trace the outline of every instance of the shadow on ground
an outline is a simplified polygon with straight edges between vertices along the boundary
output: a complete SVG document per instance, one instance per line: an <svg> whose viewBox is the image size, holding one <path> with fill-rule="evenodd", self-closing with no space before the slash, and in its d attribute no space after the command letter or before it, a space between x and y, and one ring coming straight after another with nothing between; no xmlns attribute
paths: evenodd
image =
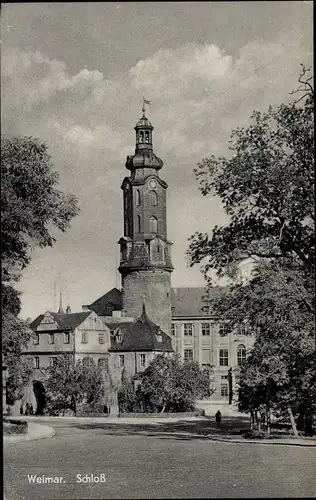
<svg viewBox="0 0 316 500"><path fill-rule="evenodd" d="M163 439L179 439L183 440L206 439L208 434L227 435L239 435L248 429L249 418L243 419L239 417L224 418L219 428L213 418L207 418L195 421L184 420L175 422L144 423L140 424L134 423L120 423L118 418L118 423L73 423L70 427L88 431L98 431L99 434L121 436L129 436L138 435Z"/></svg>

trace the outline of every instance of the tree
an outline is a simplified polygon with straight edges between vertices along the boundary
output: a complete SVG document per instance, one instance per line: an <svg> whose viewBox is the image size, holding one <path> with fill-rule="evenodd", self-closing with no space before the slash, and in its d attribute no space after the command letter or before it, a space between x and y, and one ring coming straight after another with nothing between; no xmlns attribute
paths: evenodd
<svg viewBox="0 0 316 500"><path fill-rule="evenodd" d="M177 412L193 410L197 399L209 396L211 391L210 386L210 377L208 371L202 371L197 363L185 362L183 363L177 355L169 358L162 354L156 356L144 372L136 375L132 383L128 384L120 391L119 395L120 407L127 411L165 412ZM135 379L139 382L135 391Z"/></svg>
<svg viewBox="0 0 316 500"><path fill-rule="evenodd" d="M206 259L204 270L207 277L209 269L215 269L219 276L229 275L236 276L238 265L247 258L257 260L261 258L289 259L296 258L313 276L315 255L314 238L314 102L313 90L307 90L302 107L296 102L268 108L268 112L263 113L256 111L252 116L253 123L247 128L238 128L232 132L229 147L233 154L230 158L210 156L199 163L195 171L203 196L213 194L221 199L224 208L231 220L230 225L219 227L215 226L211 240L207 234L197 233L191 236L188 253L191 266Z"/></svg>
<svg viewBox="0 0 316 500"><path fill-rule="evenodd" d="M72 411L76 414L80 405L85 404L92 406L98 403L104 392L102 370L93 363L88 367L84 367L79 360L75 365L69 355L63 355L58 357L56 364L47 369L46 393L48 400L49 411L53 413L64 411L68 409Z"/></svg>
<svg viewBox="0 0 316 500"><path fill-rule="evenodd" d="M31 251L36 246L42 247L51 246L55 242L55 238L51 233L52 228L56 228L64 232L68 229L72 218L79 213L76 197L64 194L58 189L59 176L53 168L47 145L32 137L21 137L17 138L1 137L1 258L2 268L1 283L2 333L3 351L8 369L8 397L13 402L20 392L21 386L27 379L30 371L29 361L22 361L20 357L21 351L26 345L30 337L30 331L26 323L18 319L21 307L20 293L14 288L14 284L19 280L22 270L31 262Z"/></svg>
<svg viewBox="0 0 316 500"><path fill-rule="evenodd" d="M246 129L240 128L232 132L230 146L233 155L229 158L212 158L203 160L196 170L197 177L201 184L202 194L206 196L211 193L219 196L230 219L230 225L214 228L211 238L198 232L191 237L188 253L191 265L204 262L203 272L210 288L209 270L214 269L219 277L226 276L236 279L240 264L246 259L253 259L253 272L246 283L233 282L230 288L211 300L214 313L234 325L247 321L251 332L256 334L253 350L240 370L240 408L251 413L254 422L260 412L264 415L268 431L271 408L277 415L294 414L298 423L310 421L310 415L316 410L315 327L314 256L314 188L313 147L314 95L308 72L304 67L300 79L301 87L292 94L303 93L296 101L269 109L267 113L256 112L252 115L253 123Z"/></svg>
<svg viewBox="0 0 316 500"><path fill-rule="evenodd" d="M47 145L32 137L1 137L1 214L2 230L1 245L3 281L9 282L18 278L21 272L31 260L30 254L33 247L38 246L42 248L53 245L56 240L51 233L51 228L54 227L64 232L69 229L72 218L77 215L79 211L76 198L72 195L62 193L58 188L59 178L58 173L54 171Z"/></svg>

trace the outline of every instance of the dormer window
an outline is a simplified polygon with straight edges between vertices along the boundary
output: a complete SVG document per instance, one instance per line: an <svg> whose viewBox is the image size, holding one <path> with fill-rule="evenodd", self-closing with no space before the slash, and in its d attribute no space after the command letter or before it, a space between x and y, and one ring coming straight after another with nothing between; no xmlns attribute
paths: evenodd
<svg viewBox="0 0 316 500"><path fill-rule="evenodd" d="M202 311L208 314L209 314L210 307L207 305L206 305L202 307Z"/></svg>
<svg viewBox="0 0 316 500"><path fill-rule="evenodd" d="M157 342L161 343L162 341L162 335L160 330L156 335L156 338Z"/></svg>
<svg viewBox="0 0 316 500"><path fill-rule="evenodd" d="M118 343L122 343L123 337L124 336L120 333L119 332L116 336L116 342Z"/></svg>

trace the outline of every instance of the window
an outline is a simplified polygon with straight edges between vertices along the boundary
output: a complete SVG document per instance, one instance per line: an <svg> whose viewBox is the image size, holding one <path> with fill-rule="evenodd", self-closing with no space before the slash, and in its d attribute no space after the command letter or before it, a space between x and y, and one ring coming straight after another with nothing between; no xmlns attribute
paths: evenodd
<svg viewBox="0 0 316 500"><path fill-rule="evenodd" d="M244 345L239 345L237 349L237 364L240 365L246 360L246 349Z"/></svg>
<svg viewBox="0 0 316 500"><path fill-rule="evenodd" d="M202 363L202 368L206 369L211 367L211 364L209 363Z"/></svg>
<svg viewBox="0 0 316 500"><path fill-rule="evenodd" d="M38 345L39 343L39 333L34 333L33 342L34 345Z"/></svg>
<svg viewBox="0 0 316 500"><path fill-rule="evenodd" d="M156 339L158 343L161 343L162 341L162 337L161 332L160 332L156 334Z"/></svg>
<svg viewBox="0 0 316 500"><path fill-rule="evenodd" d="M171 335L174 336L176 335L175 326L175 324L171 324Z"/></svg>
<svg viewBox="0 0 316 500"><path fill-rule="evenodd" d="M210 336L210 326L212 326L208 323L202 323L202 335L205 336Z"/></svg>
<svg viewBox="0 0 316 500"><path fill-rule="evenodd" d="M243 324L239 324L241 325L238 325L238 334L243 335L247 335L248 331L248 329L247 325Z"/></svg>
<svg viewBox="0 0 316 500"><path fill-rule="evenodd" d="M190 362L194 361L193 360L193 350L191 349L185 349L184 352L184 360Z"/></svg>
<svg viewBox="0 0 316 500"><path fill-rule="evenodd" d="M140 354L139 357L140 367L142 367L142 368L146 366L146 355L144 354Z"/></svg>
<svg viewBox="0 0 316 500"><path fill-rule="evenodd" d="M51 365L53 367L57 365L57 358L56 356L52 356L51 358L50 356L50 367Z"/></svg>
<svg viewBox="0 0 316 500"><path fill-rule="evenodd" d="M141 204L141 200L140 191L137 189L136 188L135 195L135 206L140 206Z"/></svg>
<svg viewBox="0 0 316 500"><path fill-rule="evenodd" d="M175 308L173 305L171 308L171 313L174 314L175 312Z"/></svg>
<svg viewBox="0 0 316 500"><path fill-rule="evenodd" d="M153 190L149 192L149 202L150 206L157 206L158 204L158 197L156 191Z"/></svg>
<svg viewBox="0 0 316 500"><path fill-rule="evenodd" d="M68 333L64 333L64 344L69 344L70 342L70 334Z"/></svg>
<svg viewBox="0 0 316 500"><path fill-rule="evenodd" d="M158 222L156 218L157 217L151 216L149 220L149 231L152 233L157 233L158 231Z"/></svg>
<svg viewBox="0 0 316 500"><path fill-rule="evenodd" d="M86 344L88 341L87 336L87 332L82 332L81 340L81 344L82 343Z"/></svg>
<svg viewBox="0 0 316 500"><path fill-rule="evenodd" d="M141 216L139 215L137 215L137 232L140 233L141 231Z"/></svg>
<svg viewBox="0 0 316 500"><path fill-rule="evenodd" d="M118 333L116 337L116 342L118 343L122 343L123 337L124 336L120 333Z"/></svg>
<svg viewBox="0 0 316 500"><path fill-rule="evenodd" d="M34 368L39 368L40 366L39 360L39 356L35 356L34 359Z"/></svg>
<svg viewBox="0 0 316 500"><path fill-rule="evenodd" d="M209 306L203 306L202 309L202 311L208 314L209 314L209 308L210 310Z"/></svg>
<svg viewBox="0 0 316 500"><path fill-rule="evenodd" d="M228 349L220 349L219 352L219 365L222 366L228 366Z"/></svg>
<svg viewBox="0 0 316 500"><path fill-rule="evenodd" d="M104 334L103 332L99 332L98 337L99 344L104 344L105 340L104 338Z"/></svg>
<svg viewBox="0 0 316 500"><path fill-rule="evenodd" d="M102 369L108 370L108 358L99 358L98 361L98 367L100 367Z"/></svg>
<svg viewBox="0 0 316 500"><path fill-rule="evenodd" d="M221 381L227 381L228 379L228 375L222 375L221 377Z"/></svg>
<svg viewBox="0 0 316 500"><path fill-rule="evenodd" d="M219 332L220 336L224 337L225 336L229 333L229 325L225 323L221 323L219 326Z"/></svg>
<svg viewBox="0 0 316 500"><path fill-rule="evenodd" d="M221 397L228 397L228 385L226 384L221 384L221 389L220 387L221 393Z"/></svg>
<svg viewBox="0 0 316 500"><path fill-rule="evenodd" d="M192 336L193 328L193 327L192 323L184 323L184 335L187 336Z"/></svg>
<svg viewBox="0 0 316 500"><path fill-rule="evenodd" d="M92 367L94 363L93 364L93 360L92 358L87 356L88 357L84 357L82 361L83 367L87 368L91 368Z"/></svg>
<svg viewBox="0 0 316 500"><path fill-rule="evenodd" d="M124 355L119 355L119 367L124 367L125 358Z"/></svg>
<svg viewBox="0 0 316 500"><path fill-rule="evenodd" d="M54 344L54 335L55 334L51 333L49 335L49 344Z"/></svg>

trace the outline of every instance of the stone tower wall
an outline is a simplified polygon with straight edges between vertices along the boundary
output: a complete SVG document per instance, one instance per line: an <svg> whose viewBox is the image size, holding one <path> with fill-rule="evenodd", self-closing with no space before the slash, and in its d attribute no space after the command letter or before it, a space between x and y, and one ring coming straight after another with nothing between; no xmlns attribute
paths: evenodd
<svg viewBox="0 0 316 500"><path fill-rule="evenodd" d="M164 332L170 335L171 323L171 275L169 271L163 270L142 270L135 271L122 277L123 299L123 309L126 316L137 318L141 316L143 303L145 303L146 308L146 312L150 320L159 325Z"/></svg>

